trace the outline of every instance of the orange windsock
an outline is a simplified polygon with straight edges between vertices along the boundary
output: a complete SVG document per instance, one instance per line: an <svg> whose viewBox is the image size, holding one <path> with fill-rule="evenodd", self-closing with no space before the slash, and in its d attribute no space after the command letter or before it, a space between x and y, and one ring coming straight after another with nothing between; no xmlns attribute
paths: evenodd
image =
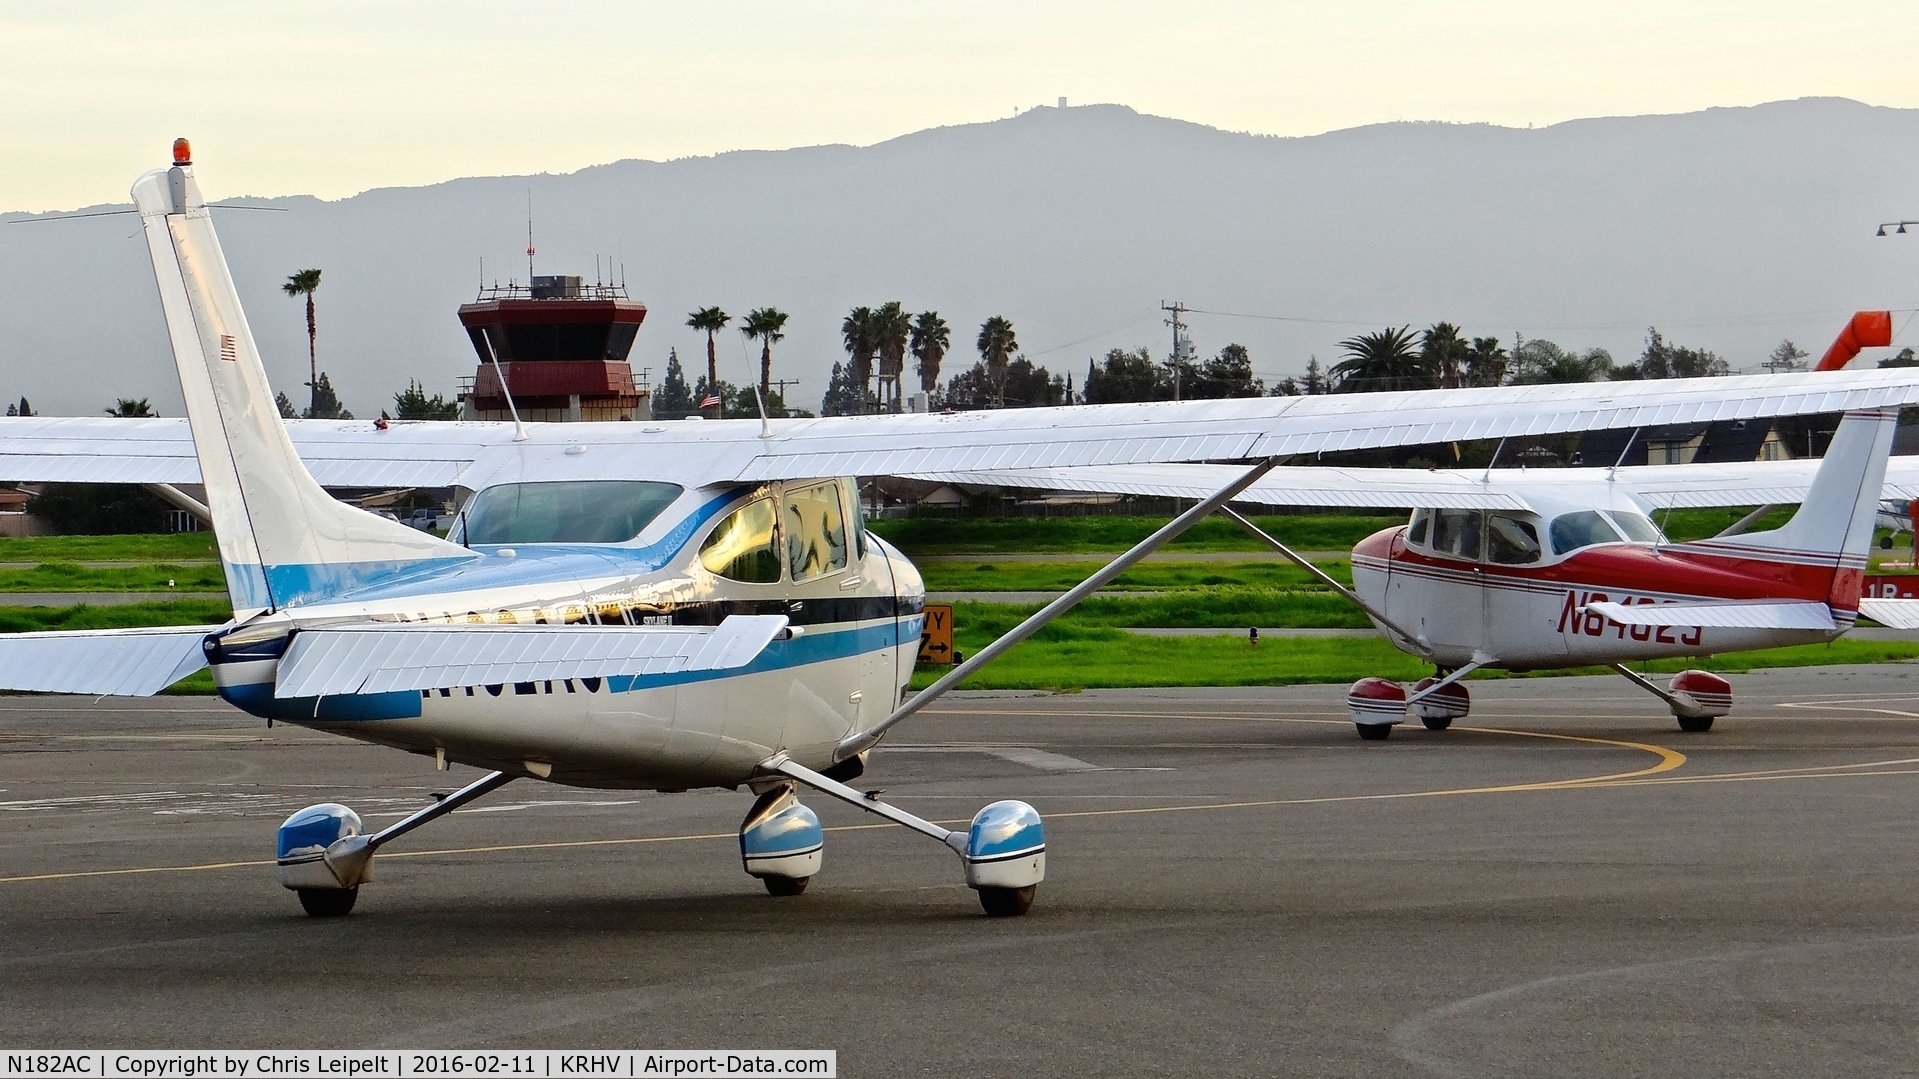
<svg viewBox="0 0 1919 1079"><path fill-rule="evenodd" d="M1832 371L1841 369L1865 347L1890 345L1892 338L1892 320L1890 311L1860 311L1855 314L1814 369L1816 371Z"/></svg>

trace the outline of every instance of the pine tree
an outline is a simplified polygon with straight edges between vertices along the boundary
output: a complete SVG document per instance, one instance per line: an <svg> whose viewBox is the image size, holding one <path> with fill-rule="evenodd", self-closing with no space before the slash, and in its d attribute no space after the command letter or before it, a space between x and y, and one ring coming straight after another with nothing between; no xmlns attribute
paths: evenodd
<svg viewBox="0 0 1919 1079"><path fill-rule="evenodd" d="M448 401L440 394L426 395L422 386L416 381L410 380L408 388L403 392L395 394L395 417L404 420L453 420L458 418L461 409L457 401Z"/></svg>
<svg viewBox="0 0 1919 1079"><path fill-rule="evenodd" d="M350 412L342 408L327 372L321 372L314 386L313 405L305 414L305 418L314 419L326 419L349 420L354 418Z"/></svg>
<svg viewBox="0 0 1919 1079"><path fill-rule="evenodd" d="M664 377L653 399L653 412L662 418L682 416L695 411L696 400L686 379L682 364L678 358L676 349L671 349Z"/></svg>
<svg viewBox="0 0 1919 1079"><path fill-rule="evenodd" d="M276 398L276 407L282 419L298 418L299 412L297 408L284 392L279 392Z"/></svg>
<svg viewBox="0 0 1919 1079"><path fill-rule="evenodd" d="M1324 374L1315 354L1309 358L1304 380L1301 385L1304 395L1314 395L1327 393L1329 388Z"/></svg>

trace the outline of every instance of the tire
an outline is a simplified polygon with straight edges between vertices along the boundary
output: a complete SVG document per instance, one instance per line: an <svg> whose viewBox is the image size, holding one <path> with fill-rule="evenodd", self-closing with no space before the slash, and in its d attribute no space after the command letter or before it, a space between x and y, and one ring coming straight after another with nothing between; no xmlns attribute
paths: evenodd
<svg viewBox="0 0 1919 1079"><path fill-rule="evenodd" d="M804 893L810 881L810 877L802 878L795 878L775 876L766 876L761 878L769 894L784 897L798 896Z"/></svg>
<svg viewBox="0 0 1919 1079"><path fill-rule="evenodd" d="M1392 729L1392 724L1370 724L1356 723L1355 726L1360 738L1364 740L1385 740L1390 736Z"/></svg>
<svg viewBox="0 0 1919 1079"><path fill-rule="evenodd" d="M1453 717L1422 717L1421 721L1426 729L1435 731L1446 730L1452 725Z"/></svg>
<svg viewBox="0 0 1919 1079"><path fill-rule="evenodd" d="M983 887L977 889L982 908L988 917L1014 917L1026 914L1032 905L1036 892L1036 884L1021 888Z"/></svg>
<svg viewBox="0 0 1919 1079"><path fill-rule="evenodd" d="M1702 733L1710 731L1713 725L1715 717L1710 716L1702 717L1683 717L1678 717L1678 722L1682 731L1693 733Z"/></svg>
<svg viewBox="0 0 1919 1079"><path fill-rule="evenodd" d="M296 892L303 908L308 915L315 918L325 918L346 916L356 903L358 888L346 889L297 889Z"/></svg>

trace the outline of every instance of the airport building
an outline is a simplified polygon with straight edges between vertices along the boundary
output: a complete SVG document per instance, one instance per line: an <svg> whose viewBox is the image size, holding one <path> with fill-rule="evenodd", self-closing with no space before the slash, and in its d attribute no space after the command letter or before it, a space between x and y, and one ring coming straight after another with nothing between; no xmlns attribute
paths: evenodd
<svg viewBox="0 0 1919 1079"><path fill-rule="evenodd" d="M515 408L521 420L557 422L638 420L651 419L651 392L643 374L637 381L627 358L648 309L630 298L621 285L585 284L580 276L531 276L531 287L514 284L484 288L474 302L461 305L457 313L478 355L476 374L461 382L458 397L465 420L512 420Z"/></svg>

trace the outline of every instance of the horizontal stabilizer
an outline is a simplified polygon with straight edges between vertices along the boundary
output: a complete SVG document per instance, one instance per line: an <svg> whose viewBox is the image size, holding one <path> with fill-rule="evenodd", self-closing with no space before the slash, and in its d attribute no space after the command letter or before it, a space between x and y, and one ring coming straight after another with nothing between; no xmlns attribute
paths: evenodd
<svg viewBox="0 0 1919 1079"><path fill-rule="evenodd" d="M150 696L207 666L202 641L223 626L190 626L80 631L35 632L0 635L0 689L23 691L96 695Z"/></svg>
<svg viewBox="0 0 1919 1079"><path fill-rule="evenodd" d="M1831 631L1838 629L1827 604L1814 601L1761 601L1686 602L1666 604L1624 605L1607 601L1591 602L1584 608L1623 625Z"/></svg>
<svg viewBox="0 0 1919 1079"><path fill-rule="evenodd" d="M789 623L784 615L734 616L715 627L472 626L427 624L386 624L338 629L303 630L296 634L279 668L275 694L279 699L437 689L533 681L732 670L752 662Z"/></svg>
<svg viewBox="0 0 1919 1079"><path fill-rule="evenodd" d="M1887 627L1899 629L1919 629L1919 599L1867 598L1860 601L1860 614Z"/></svg>

